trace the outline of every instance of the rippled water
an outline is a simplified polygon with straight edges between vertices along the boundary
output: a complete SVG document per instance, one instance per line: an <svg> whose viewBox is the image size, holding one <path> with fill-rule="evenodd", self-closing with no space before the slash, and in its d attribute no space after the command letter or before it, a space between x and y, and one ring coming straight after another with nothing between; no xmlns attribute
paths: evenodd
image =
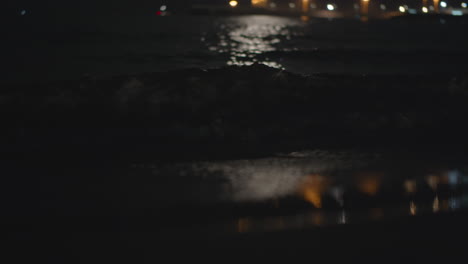
<svg viewBox="0 0 468 264"><path fill-rule="evenodd" d="M151 186L149 207L184 208L190 204L191 213L197 215L198 221L193 229L177 226L177 232L208 232L215 233L252 232L306 228L319 226L399 219L410 216L454 211L468 207L468 168L462 159L441 159L403 154L393 155L384 155L377 153L312 151L308 152L297 152L264 159L187 163L173 164L169 166L142 164L133 166L134 173L154 179L157 183ZM133 201L141 204L149 201ZM169 227L167 232L176 232Z"/></svg>
<svg viewBox="0 0 468 264"><path fill-rule="evenodd" d="M248 18L240 17L228 18L219 25L217 36L218 41L209 44L209 50L217 52L221 54L229 54L229 59L226 65L244 65L248 66L254 63L259 63L278 68L283 68L281 64L276 61L272 61L267 57L260 59L256 56L266 53L279 50L283 44L292 38L293 32L291 28L303 26L300 21L288 18L261 16L253 16Z"/></svg>
<svg viewBox="0 0 468 264"><path fill-rule="evenodd" d="M406 73L449 72L458 71L467 66L462 62L466 55L468 40L463 32L467 26L463 24L446 25L434 22L425 24L394 21L379 21L368 23L353 21L311 19L306 22L294 17L284 17L252 15L227 17L193 17L187 16L112 18L95 21L76 21L77 25L63 25L43 26L27 25L23 30L14 32L15 36L7 39L6 45L11 48L4 61L13 70L2 78L9 81L75 79L86 75L97 76L173 70L188 68L214 68L229 65L249 65L260 62L269 66L303 74L320 73Z"/></svg>

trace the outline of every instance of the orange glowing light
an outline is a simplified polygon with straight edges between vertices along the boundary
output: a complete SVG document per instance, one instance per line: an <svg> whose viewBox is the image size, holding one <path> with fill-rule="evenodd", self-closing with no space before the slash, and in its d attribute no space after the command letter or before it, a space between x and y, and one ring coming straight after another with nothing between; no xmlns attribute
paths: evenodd
<svg viewBox="0 0 468 264"><path fill-rule="evenodd" d="M302 183L300 187L300 192L305 200L309 202L317 208L322 208L322 196L324 192L328 189L330 183L324 176L317 174L311 174L306 177Z"/></svg>
<svg viewBox="0 0 468 264"><path fill-rule="evenodd" d="M368 20L369 12L369 1L371 0L361 0L361 9L362 21L365 22Z"/></svg>
<svg viewBox="0 0 468 264"><path fill-rule="evenodd" d="M267 0L252 0L251 2L252 6L257 7L266 7L267 3Z"/></svg>
<svg viewBox="0 0 468 264"><path fill-rule="evenodd" d="M358 181L357 186L360 191L371 196L373 196L377 194L380 188L382 177L383 179L383 174L378 172L368 172L364 173L360 173L358 176Z"/></svg>
<svg viewBox="0 0 468 264"><path fill-rule="evenodd" d="M440 0L433 0L433 4L435 12L437 12L438 14L439 10L439 4Z"/></svg>
<svg viewBox="0 0 468 264"><path fill-rule="evenodd" d="M311 221L313 225L319 226L323 225L325 220L324 216L322 212L315 212L315 213L311 215Z"/></svg>
<svg viewBox="0 0 468 264"><path fill-rule="evenodd" d="M303 13L307 13L309 10L310 4L310 0L302 0L302 11Z"/></svg>
<svg viewBox="0 0 468 264"><path fill-rule="evenodd" d="M429 175L426 179L428 184L431 188L432 189L435 191L436 191L440 182L440 177L436 175Z"/></svg>
<svg viewBox="0 0 468 264"><path fill-rule="evenodd" d="M239 218L237 222L237 231L240 233L244 233L248 231L250 226L250 220L247 218Z"/></svg>
<svg viewBox="0 0 468 264"><path fill-rule="evenodd" d="M415 180L406 180L404 183L404 187L406 191L408 194L412 194L416 192L417 190L417 185Z"/></svg>

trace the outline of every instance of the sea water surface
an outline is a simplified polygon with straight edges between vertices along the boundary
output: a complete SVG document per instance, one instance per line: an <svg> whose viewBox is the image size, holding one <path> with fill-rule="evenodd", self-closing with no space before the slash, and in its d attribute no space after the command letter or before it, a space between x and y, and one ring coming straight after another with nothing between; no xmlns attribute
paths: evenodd
<svg viewBox="0 0 468 264"><path fill-rule="evenodd" d="M170 239L230 236L236 234L296 230L329 226L378 222L398 221L413 217L459 211L468 207L468 170L466 156L450 153L438 154L423 152L400 152L338 151L315 150L280 154L262 158L213 161L179 162L148 162L111 166L94 165L90 167L65 167L45 177L41 173L39 202L41 206L38 217L52 213L55 219L46 218L50 222L76 222L97 221L106 215L118 215L117 219L104 223L105 228L109 228L117 222L121 231L144 232L157 232L159 238Z"/></svg>
<svg viewBox="0 0 468 264"><path fill-rule="evenodd" d="M15 82L31 82L107 76L146 72L163 72L189 68L206 69L234 65L249 65L260 63L276 68L302 74L326 73L379 74L395 74L446 73L459 72L466 68L467 51L466 22L463 18L449 20L442 18L425 19L419 22L415 19L397 19L365 23L355 20L308 19L304 21L299 18L261 15L230 16L226 17L208 16L176 16L158 17L154 16L114 17L103 13L103 17L75 20L38 23L33 16L24 18L19 27L10 28L4 43L7 47L4 61L10 70L2 77L2 81Z"/></svg>
<svg viewBox="0 0 468 264"><path fill-rule="evenodd" d="M31 168L30 175L40 174L40 188L32 190L30 196L39 197L39 214L52 215L47 221L59 215L75 217L90 216L104 212L127 219L136 219L131 228L138 228L142 220L168 237L177 238L176 233L223 234L292 229L408 217L413 215L458 210L467 206L466 188L468 171L466 157L433 150L432 154L410 153L385 154L354 151L335 152L311 150L268 156L258 159L194 162L141 162L131 166L119 165L97 169L93 167L63 167L53 164L41 173ZM0 80L4 83L31 83L126 75L145 72L168 72L189 68L202 69L261 64L277 69L305 75L320 73L355 74L450 74L466 70L468 37L464 33L467 25L438 19L426 24L401 20L361 22L338 20L313 20L303 21L298 18L252 15L248 16L216 17L186 16L117 18L79 21L74 24L40 25L26 20L21 31L9 32L11 37L5 41L11 47L5 61L10 69ZM142 85L136 80L125 86L132 92ZM170 78L185 78L173 73Z"/></svg>

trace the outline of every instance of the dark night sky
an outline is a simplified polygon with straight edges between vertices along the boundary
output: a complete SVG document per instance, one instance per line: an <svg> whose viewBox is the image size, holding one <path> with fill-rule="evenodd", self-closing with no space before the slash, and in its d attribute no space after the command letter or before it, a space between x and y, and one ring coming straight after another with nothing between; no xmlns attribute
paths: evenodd
<svg viewBox="0 0 468 264"><path fill-rule="evenodd" d="M24 7L37 10L46 10L55 11L60 10L77 11L84 12L82 11L107 10L125 10L129 12L137 10L143 10L157 7L164 3L169 6L180 8L198 2L212 2L227 3L227 0L132 0L81 0L77 1L65 0L8 0L3 4L1 5L6 6L10 9L16 9Z"/></svg>
<svg viewBox="0 0 468 264"><path fill-rule="evenodd" d="M23 23L28 19L27 23L38 22L44 22L50 24L68 23L77 19L81 20L86 19L94 20L111 16L116 16L149 15L153 14L159 7L162 3L175 2L181 4L185 2L190 2L190 0L136 0L132 1L128 0L81 0L77 1L63 0L7 0L0 9L0 18L3 22L1 28L9 28L13 27L18 23ZM19 15L22 9L27 10L27 15L23 17Z"/></svg>

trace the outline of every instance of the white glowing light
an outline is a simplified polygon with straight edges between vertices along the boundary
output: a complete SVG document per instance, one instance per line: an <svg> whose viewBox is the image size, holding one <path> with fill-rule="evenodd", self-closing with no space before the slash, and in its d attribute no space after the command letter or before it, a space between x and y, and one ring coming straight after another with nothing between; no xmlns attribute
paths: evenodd
<svg viewBox="0 0 468 264"><path fill-rule="evenodd" d="M443 1L441 3L440 1L440 6L445 8L446 6L447 8L447 3Z"/></svg>
<svg viewBox="0 0 468 264"><path fill-rule="evenodd" d="M24 16L25 14L26 16L26 10L21 10L20 13L20 15Z"/></svg>
<svg viewBox="0 0 468 264"><path fill-rule="evenodd" d="M167 10L167 6L166 5L162 5L160 8L160 12L161 11L163 12Z"/></svg>
<svg viewBox="0 0 468 264"><path fill-rule="evenodd" d="M422 7L422 12L424 13L428 13L428 11L429 11L427 7Z"/></svg>
<svg viewBox="0 0 468 264"><path fill-rule="evenodd" d="M468 4L464 2L462 3L461 4L462 9L463 8L467 8L468 6Z"/></svg>
<svg viewBox="0 0 468 264"><path fill-rule="evenodd" d="M238 2L234 0L232 1L230 1L229 4L231 7L236 7L238 4Z"/></svg>
<svg viewBox="0 0 468 264"><path fill-rule="evenodd" d="M403 13L404 12L406 11L405 7L401 6L399 6L399 11Z"/></svg>
<svg viewBox="0 0 468 264"><path fill-rule="evenodd" d="M381 4L380 7L381 10L386 10L386 6L383 4Z"/></svg>
<svg viewBox="0 0 468 264"><path fill-rule="evenodd" d="M330 4L327 4L327 8L329 11L333 11L335 9L334 5Z"/></svg>

